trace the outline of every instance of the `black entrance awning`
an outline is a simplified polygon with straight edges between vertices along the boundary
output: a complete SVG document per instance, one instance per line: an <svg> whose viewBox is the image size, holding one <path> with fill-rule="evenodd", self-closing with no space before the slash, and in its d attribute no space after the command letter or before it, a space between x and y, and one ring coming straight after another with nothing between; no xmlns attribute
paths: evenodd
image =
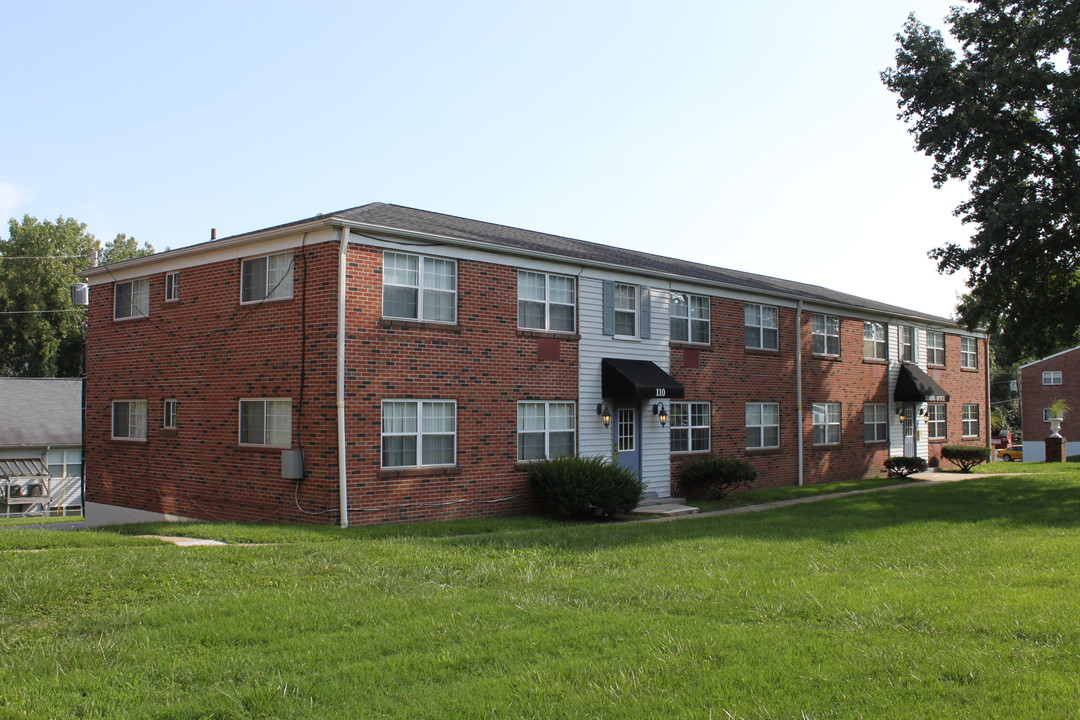
<svg viewBox="0 0 1080 720"><path fill-rule="evenodd" d="M602 361L602 396L609 398L684 398L684 386L652 361L605 358Z"/></svg>
<svg viewBox="0 0 1080 720"><path fill-rule="evenodd" d="M894 393L894 401L899 402L949 402L949 394L918 366L904 361L901 367Z"/></svg>

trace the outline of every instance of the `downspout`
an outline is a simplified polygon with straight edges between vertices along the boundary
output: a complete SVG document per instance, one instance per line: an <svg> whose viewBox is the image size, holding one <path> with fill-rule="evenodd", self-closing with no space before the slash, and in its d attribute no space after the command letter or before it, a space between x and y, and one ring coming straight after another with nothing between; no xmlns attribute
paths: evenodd
<svg viewBox="0 0 1080 720"><path fill-rule="evenodd" d="M802 354L801 335L803 301L799 299L797 303L796 326L796 338L795 353L797 428L797 485L801 487L804 483L804 448L803 427L804 423L803 410L802 365Z"/></svg>
<svg viewBox="0 0 1080 720"><path fill-rule="evenodd" d="M337 228L340 235L338 293L338 319L336 361L337 384L336 395L338 460L340 519L340 525L343 529L348 527L347 462L346 433L345 392L346 285L346 274L349 233L348 228Z"/></svg>
<svg viewBox="0 0 1080 720"><path fill-rule="evenodd" d="M987 335L984 339L984 370L986 382L986 418L984 424L984 431L988 450L990 455L991 463L995 460L995 455L992 437L992 425L991 382L990 363L989 344L989 338Z"/></svg>

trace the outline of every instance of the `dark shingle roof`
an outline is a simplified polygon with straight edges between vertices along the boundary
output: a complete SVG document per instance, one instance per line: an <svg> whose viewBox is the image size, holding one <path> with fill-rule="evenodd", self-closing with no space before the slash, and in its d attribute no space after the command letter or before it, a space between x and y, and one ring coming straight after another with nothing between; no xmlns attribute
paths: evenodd
<svg viewBox="0 0 1080 720"><path fill-rule="evenodd" d="M82 380L58 378L0 378L0 447L63 445L70 446L81 446L81 428Z"/></svg>
<svg viewBox="0 0 1080 720"><path fill-rule="evenodd" d="M350 221L473 241L528 252L550 253L577 260L616 265L635 270L681 276L766 293L771 293L834 305L846 306L952 324L949 319L832 290L819 286L717 267L663 256L426 211L383 203L372 203L367 205L324 215Z"/></svg>

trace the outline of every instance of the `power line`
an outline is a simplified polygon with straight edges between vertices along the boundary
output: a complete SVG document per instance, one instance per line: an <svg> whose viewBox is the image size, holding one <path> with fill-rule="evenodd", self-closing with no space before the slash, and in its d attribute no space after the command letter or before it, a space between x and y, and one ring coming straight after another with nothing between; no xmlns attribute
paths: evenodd
<svg viewBox="0 0 1080 720"><path fill-rule="evenodd" d="M92 257L89 255L64 255L42 256L10 256L0 255L0 260L36 260L59 259L87 258Z"/></svg>
<svg viewBox="0 0 1080 720"><path fill-rule="evenodd" d="M72 308L70 309L52 309L34 310L12 311L0 311L0 315L13 315L26 314L49 313L81 312L81 308Z"/></svg>

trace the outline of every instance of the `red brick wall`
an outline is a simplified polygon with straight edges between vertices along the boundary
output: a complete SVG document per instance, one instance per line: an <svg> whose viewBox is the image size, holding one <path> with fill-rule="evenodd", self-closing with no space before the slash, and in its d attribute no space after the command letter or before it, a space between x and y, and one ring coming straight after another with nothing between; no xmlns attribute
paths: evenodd
<svg viewBox="0 0 1080 720"><path fill-rule="evenodd" d="M985 340L981 338L976 339L977 355L977 369L961 369L961 335L945 333L946 358L944 366L930 366L927 372L950 396L946 412L946 438L928 440L931 463L938 462L944 467L952 467L951 462L941 460L941 448L946 445L970 445L987 446L990 432L990 422L987 403L986 352ZM962 408L964 404L979 404L979 438L967 438L962 435Z"/></svg>
<svg viewBox="0 0 1080 720"><path fill-rule="evenodd" d="M1038 362L1021 370L1021 392L1023 436L1025 441L1043 441L1050 433L1050 424L1043 420L1043 410L1049 407L1054 400L1062 397L1073 410L1065 414L1059 433L1068 440L1080 440L1080 349L1075 349ZM1055 370L1062 371L1062 385L1042 385L1042 372Z"/></svg>

